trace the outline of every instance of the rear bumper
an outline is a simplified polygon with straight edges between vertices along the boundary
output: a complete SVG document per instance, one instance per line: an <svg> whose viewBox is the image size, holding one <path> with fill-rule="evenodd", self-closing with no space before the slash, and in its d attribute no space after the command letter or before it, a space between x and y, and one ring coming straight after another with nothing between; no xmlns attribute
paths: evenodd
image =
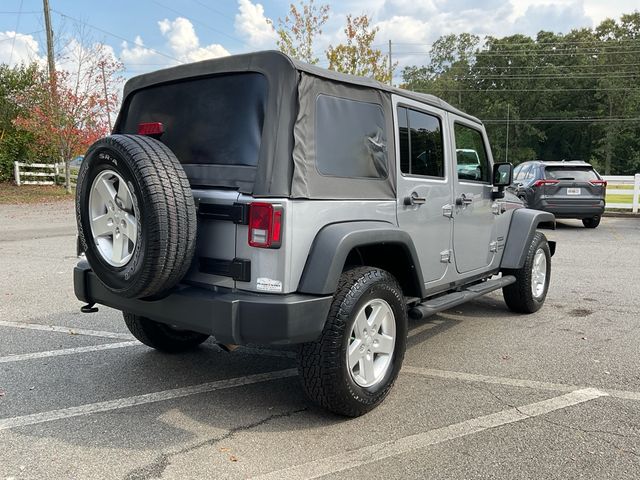
<svg viewBox="0 0 640 480"><path fill-rule="evenodd" d="M218 287L212 290L192 286L180 285L166 297L156 300L129 299L121 297L107 289L92 271L86 261L82 261L74 268L74 287L76 298L87 303L96 303L149 318L162 323L211 335L220 343L244 344L248 343L271 344L293 344L316 340L322 332L332 300L332 296L318 296L298 294L259 294Z"/></svg>
<svg viewBox="0 0 640 480"><path fill-rule="evenodd" d="M540 199L535 205L529 206L531 208L548 212L553 214L558 218L577 218L579 219L600 216L604 213L605 208L605 204L604 200L591 199L584 202L578 202L574 200L569 201Z"/></svg>

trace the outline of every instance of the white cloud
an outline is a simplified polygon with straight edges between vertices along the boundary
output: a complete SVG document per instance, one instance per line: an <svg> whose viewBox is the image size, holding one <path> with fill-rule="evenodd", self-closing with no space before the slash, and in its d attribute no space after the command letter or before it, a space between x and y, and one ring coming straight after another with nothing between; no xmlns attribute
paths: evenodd
<svg viewBox="0 0 640 480"><path fill-rule="evenodd" d="M158 22L160 32L167 42L167 48L162 48L164 54L157 50L145 46L143 40L140 36L136 36L134 44L130 45L127 41L122 43L121 59L127 67L132 67L131 70L152 70L153 65L157 67L173 65L184 62L193 62L230 55L228 51L220 44L201 45L192 23L187 19L179 16L173 20L165 19Z"/></svg>
<svg viewBox="0 0 640 480"><path fill-rule="evenodd" d="M22 63L28 64L32 62L43 63L44 59L39 55L39 45L32 35L27 35L10 31L0 32L0 63L8 64L12 66L18 65Z"/></svg>
<svg viewBox="0 0 640 480"><path fill-rule="evenodd" d="M251 47L260 48L274 47L276 43L276 33L265 14L263 5L259 3L252 3L251 0L238 0L238 8L239 12L236 14L234 26L237 34L243 37Z"/></svg>

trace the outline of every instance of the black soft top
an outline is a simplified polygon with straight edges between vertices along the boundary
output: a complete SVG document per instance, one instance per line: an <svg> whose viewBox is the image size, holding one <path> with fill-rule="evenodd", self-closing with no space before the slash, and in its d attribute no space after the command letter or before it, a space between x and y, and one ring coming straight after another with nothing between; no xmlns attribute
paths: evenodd
<svg viewBox="0 0 640 480"><path fill-rule="evenodd" d="M114 129L115 134L122 131L122 125L132 94L141 89L196 78L235 73L258 72L267 77L268 95L259 158L250 184L235 176L235 172L215 166L198 166L183 165L193 185L228 186L258 196L284 196L298 198L363 198L382 199L395 198L395 152L393 136L391 93L456 114L481 125L478 119L459 110L435 96L396 88L369 78L353 76L321 68L295 60L277 50L230 56L177 66L133 77L125 84L122 108ZM387 118L387 155L389 175L382 182L359 179L324 178L317 173L313 163L315 156L313 149L315 132L311 117L315 110L309 97L328 92L341 97L373 102L381 104Z"/></svg>

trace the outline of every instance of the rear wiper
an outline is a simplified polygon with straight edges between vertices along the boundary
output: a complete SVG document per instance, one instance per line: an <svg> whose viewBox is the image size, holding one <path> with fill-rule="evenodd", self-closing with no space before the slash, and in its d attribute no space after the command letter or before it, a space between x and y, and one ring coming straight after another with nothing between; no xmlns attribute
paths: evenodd
<svg viewBox="0 0 640 480"><path fill-rule="evenodd" d="M555 179L559 180L575 180L575 178L571 177L559 177Z"/></svg>

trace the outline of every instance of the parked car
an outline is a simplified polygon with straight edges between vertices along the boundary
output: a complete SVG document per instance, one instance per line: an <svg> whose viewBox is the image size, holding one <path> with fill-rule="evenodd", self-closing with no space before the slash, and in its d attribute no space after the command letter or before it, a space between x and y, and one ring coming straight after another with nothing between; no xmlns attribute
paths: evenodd
<svg viewBox="0 0 640 480"><path fill-rule="evenodd" d="M278 52L262 52L210 60L142 75L127 82L113 135L97 141L88 151L79 173L76 202L79 239L87 258L74 269L75 294L89 313L97 303L121 310L130 332L143 343L161 351L179 352L194 348L211 336L228 350L239 344L299 344L298 363L304 391L318 405L340 414L358 417L385 399L401 368L406 348L408 316L419 319L501 288L508 308L525 314L539 310L547 297L554 247L536 227L555 218L549 213L526 209L514 195L503 192L513 176L511 164L494 164L483 123L435 97L393 88L370 79L340 74L295 61ZM458 175L456 149L472 149L478 154L478 177L472 179Z"/></svg>
<svg viewBox="0 0 640 480"><path fill-rule="evenodd" d="M527 207L552 213L558 218L572 218L581 219L586 228L596 228L600 222L605 206L606 183L590 164L582 161L529 161L518 165L514 170L513 184L508 189L521 198Z"/></svg>

